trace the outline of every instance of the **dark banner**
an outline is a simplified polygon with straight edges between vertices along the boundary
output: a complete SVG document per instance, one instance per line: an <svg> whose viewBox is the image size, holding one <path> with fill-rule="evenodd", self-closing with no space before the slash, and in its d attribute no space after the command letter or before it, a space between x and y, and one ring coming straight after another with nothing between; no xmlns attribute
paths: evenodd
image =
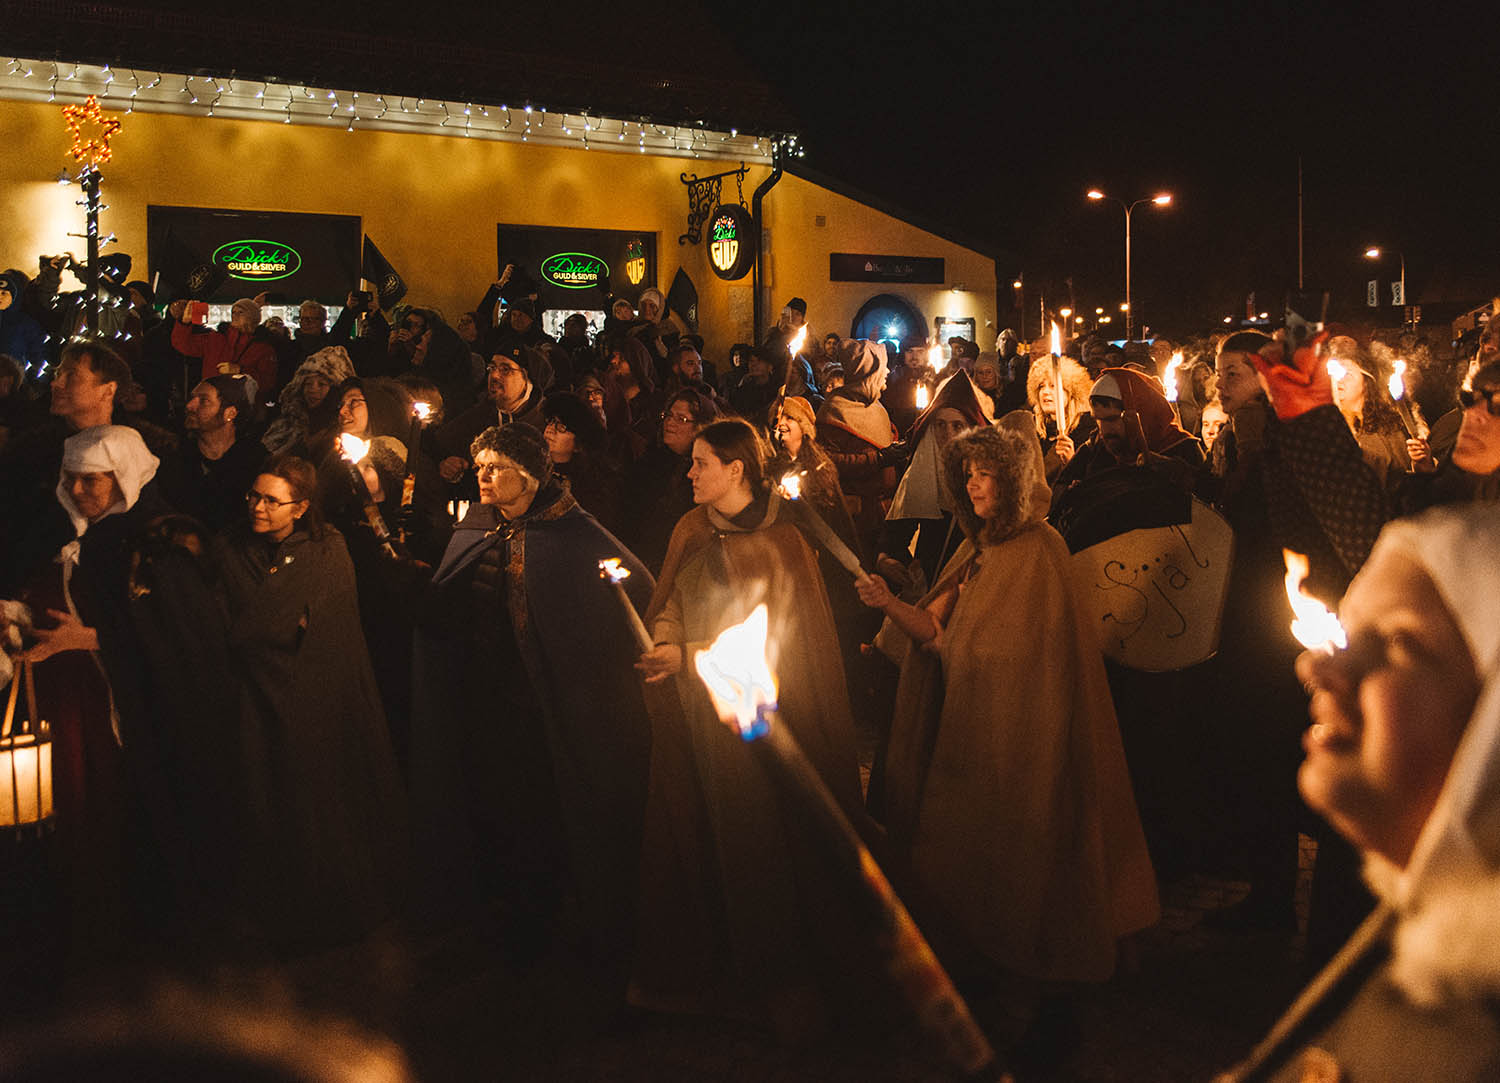
<svg viewBox="0 0 1500 1083"><path fill-rule="evenodd" d="M560 228L499 224L497 228L497 275L508 264L515 264L519 275L523 274L539 285L539 305L545 309L608 309L608 297L621 295L635 304L643 290L657 285L656 235L652 232Z"/></svg>
<svg viewBox="0 0 1500 1083"><path fill-rule="evenodd" d="M249 211L152 205L147 207L148 261L151 276L159 275L158 296L189 296L193 283L184 280L184 268L208 266L220 282L201 300L224 302L265 292L285 295L286 303L295 304L309 298L342 305L349 290L357 289L361 273L361 219L355 216Z"/></svg>
<svg viewBox="0 0 1500 1083"><path fill-rule="evenodd" d="M942 284L945 280L945 262L943 258L840 253L830 253L830 281L911 283L916 284Z"/></svg>

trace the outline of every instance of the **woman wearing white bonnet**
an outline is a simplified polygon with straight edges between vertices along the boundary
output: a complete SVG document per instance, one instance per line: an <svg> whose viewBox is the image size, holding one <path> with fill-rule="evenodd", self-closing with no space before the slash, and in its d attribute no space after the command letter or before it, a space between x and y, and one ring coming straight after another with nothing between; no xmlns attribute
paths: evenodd
<svg viewBox="0 0 1500 1083"><path fill-rule="evenodd" d="M126 906L123 888L127 824L121 744L130 740L129 720L139 668L135 633L130 630L128 586L133 544L147 523L168 510L151 484L159 464L135 429L108 425L87 428L66 439L56 496L71 528L57 524L71 538L47 565L34 569L23 599L34 613L33 645L23 656L34 665L38 713L50 723L53 735L53 784L60 872L71 913L72 953L76 958L105 957L124 940Z"/></svg>
<svg viewBox="0 0 1500 1083"><path fill-rule="evenodd" d="M1381 905L1245 1062L1225 1080L1475 1080L1500 1078L1500 505L1471 504L1441 508L1387 525L1339 608L1349 647L1309 650L1298 659L1298 672L1313 694L1299 785L1305 799L1362 850L1367 878Z"/></svg>

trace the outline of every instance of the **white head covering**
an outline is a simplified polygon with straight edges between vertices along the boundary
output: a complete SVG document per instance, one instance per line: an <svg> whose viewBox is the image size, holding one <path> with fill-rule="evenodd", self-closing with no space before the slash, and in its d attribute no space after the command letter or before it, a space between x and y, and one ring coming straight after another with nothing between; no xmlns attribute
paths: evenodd
<svg viewBox="0 0 1500 1083"><path fill-rule="evenodd" d="M1481 689L1439 796L1404 870L1372 857L1366 867L1376 890L1403 916L1396 940L1395 977L1413 999L1429 1002L1440 998L1446 989L1500 991L1500 504L1477 503L1433 509L1417 517L1394 521L1380 535L1367 566L1380 554L1404 556L1426 571L1470 647Z"/></svg>
<svg viewBox="0 0 1500 1083"><path fill-rule="evenodd" d="M155 475L160 461L148 450L138 431L125 426L105 425L82 430L65 440L62 468L56 492L60 503L69 516L79 537L86 533L89 523L73 501L66 482L66 473L113 473L123 497L105 512L105 516L129 510L136 504L142 489Z"/></svg>

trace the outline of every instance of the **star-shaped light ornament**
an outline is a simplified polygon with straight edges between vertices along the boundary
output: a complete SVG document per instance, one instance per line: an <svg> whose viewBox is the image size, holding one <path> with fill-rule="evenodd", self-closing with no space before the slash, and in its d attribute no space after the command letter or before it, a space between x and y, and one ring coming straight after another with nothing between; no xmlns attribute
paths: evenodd
<svg viewBox="0 0 1500 1083"><path fill-rule="evenodd" d="M68 131L72 141L70 154L74 160L95 167L111 160L110 138L122 128L122 122L116 118L107 118L103 113L95 96L90 95L83 105L70 105L63 108ZM92 138L86 138L83 130L86 121L98 125L97 135Z"/></svg>

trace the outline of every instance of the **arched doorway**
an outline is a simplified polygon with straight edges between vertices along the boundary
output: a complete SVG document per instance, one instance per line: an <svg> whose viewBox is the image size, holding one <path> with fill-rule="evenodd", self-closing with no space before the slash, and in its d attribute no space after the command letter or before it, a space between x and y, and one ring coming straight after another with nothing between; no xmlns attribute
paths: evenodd
<svg viewBox="0 0 1500 1083"><path fill-rule="evenodd" d="M902 355L908 343L924 341L927 336L927 322L921 312L905 299L893 294L880 294L871 298L861 307L852 324L851 336L884 343L893 362Z"/></svg>

